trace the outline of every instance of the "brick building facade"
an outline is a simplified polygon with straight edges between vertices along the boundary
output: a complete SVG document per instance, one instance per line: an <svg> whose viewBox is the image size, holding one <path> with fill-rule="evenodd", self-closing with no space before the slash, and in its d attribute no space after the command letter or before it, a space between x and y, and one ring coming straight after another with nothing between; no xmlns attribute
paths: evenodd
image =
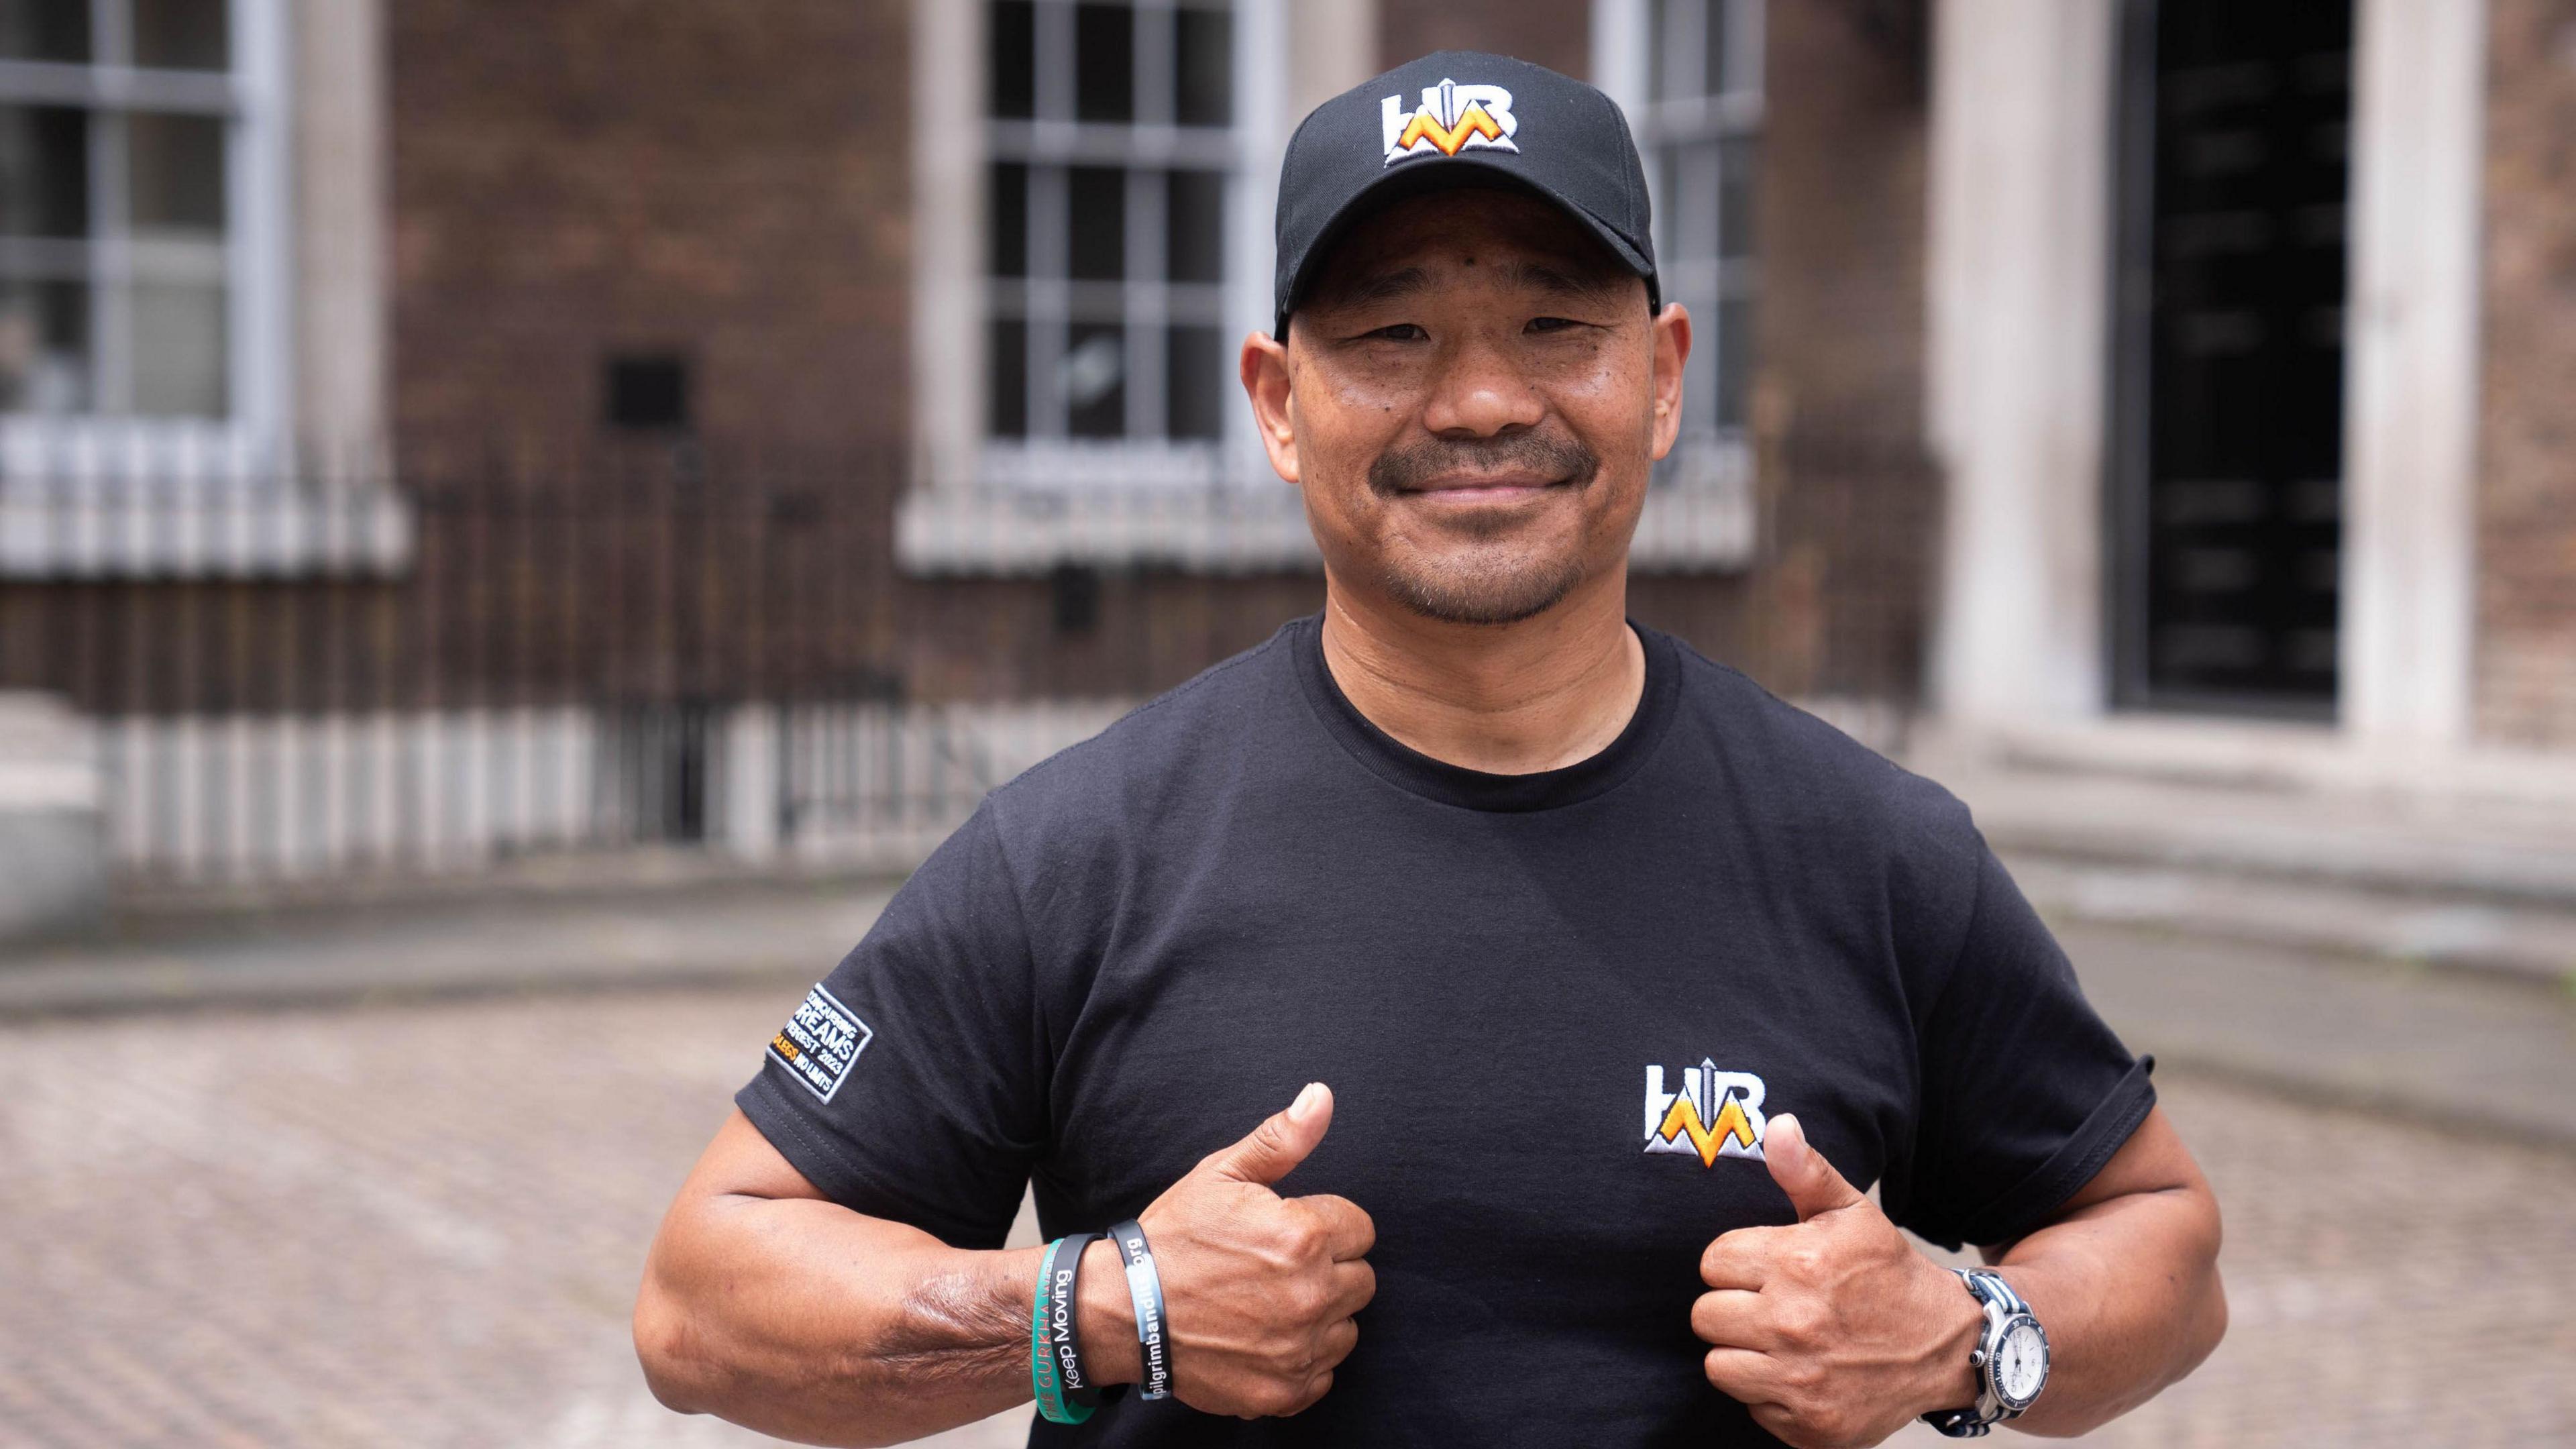
<svg viewBox="0 0 2576 1449"><path fill-rule="evenodd" d="M2487 738L2553 749L2576 749L2576 4L2566 0L2495 0L2487 141L2478 513L2477 728Z"/></svg>
<svg viewBox="0 0 2576 1449"><path fill-rule="evenodd" d="M1626 106L1649 159L1668 286L1699 321L1684 445L1658 479L1638 541L1634 612L1795 697L1930 710L1973 735L2134 742L2277 720L2301 749L2385 759L2576 747L2576 352L2576 0L2363 0L2255 21L2217 0L1160 0L781 0L748 9L598 0L228 0L225 32L129 34L129 0L60 0L42 27L0 25L1 90L0 123L24 156L10 215L51 218L41 167L77 137L141 188L0 252L0 688L45 690L99 716L297 717L497 709L679 710L679 730L788 697L978 704L1143 697L1253 643L1321 597L1293 492L1266 475L1230 379L1233 340L1267 320L1269 195L1288 128L1314 102L1432 47L1499 49L1595 80Z"/></svg>
<svg viewBox="0 0 2576 1449"><path fill-rule="evenodd" d="M389 412L399 456L438 462L524 448L580 466L623 443L606 425L619 366L674 367L684 379L688 428L708 444L878 455L910 447L917 346L909 304L918 249L942 246L909 205L916 140L915 13L901 4L803 4L639 22L616 4L561 5L503 28L462 0L387 11L392 344ZM1641 574L1638 612L1794 691L1911 697L1918 685L1932 487L1920 447L1923 29L1898 6L1785 7L1767 25L1768 65L1801 81L1765 98L1758 252L1808 257L1811 265L1770 273L1754 315L1766 437L1763 538L1750 556ZM1146 550L1042 569L946 569L927 579L872 560L865 627L883 670L915 698L997 698L1159 690L1315 606L1319 582L1306 564L1203 573ZM1372 65L1452 43L1500 49L1585 74L1595 27L1586 8L1525 3L1457 8L1391 0L1374 8ZM890 511L901 477L860 466L850 485Z"/></svg>

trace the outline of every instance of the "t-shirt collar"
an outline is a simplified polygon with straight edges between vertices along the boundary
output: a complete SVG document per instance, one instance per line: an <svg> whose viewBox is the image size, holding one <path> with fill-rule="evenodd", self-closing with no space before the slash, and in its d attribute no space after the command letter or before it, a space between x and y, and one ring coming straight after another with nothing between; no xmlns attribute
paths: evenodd
<svg viewBox="0 0 2576 1449"><path fill-rule="evenodd" d="M1676 707L1680 669L1673 642L1665 635L1630 621L1644 648L1645 680L1638 707L1619 735L1598 753L1563 768L1524 774L1495 774L1455 765L1420 753L1385 733L1352 705L1331 676L1321 649L1321 614L1292 622L1289 640L1301 688L1321 725L1360 765L1408 793L1461 808L1497 812L1522 812L1557 808L1587 800L1613 789L1644 765L1660 741Z"/></svg>

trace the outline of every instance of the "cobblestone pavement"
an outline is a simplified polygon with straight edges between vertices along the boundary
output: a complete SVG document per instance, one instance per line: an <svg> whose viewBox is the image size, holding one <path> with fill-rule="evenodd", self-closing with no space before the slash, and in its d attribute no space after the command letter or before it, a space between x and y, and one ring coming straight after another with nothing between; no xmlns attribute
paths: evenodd
<svg viewBox="0 0 2576 1449"><path fill-rule="evenodd" d="M20 1024L0 1028L0 1444L11 1446L715 1446L767 1442L711 1421L668 1415L642 1389L625 1321L642 1252L660 1210L795 992L766 987L233 1015L208 1014ZM2090 1442L2107 1445L2576 1445L2576 1155L2305 1106L2179 1072L2165 1080L2166 1102L2222 1192L2234 1329L2196 1377ZM1018 1442L1017 1422L950 1435L952 1449Z"/></svg>

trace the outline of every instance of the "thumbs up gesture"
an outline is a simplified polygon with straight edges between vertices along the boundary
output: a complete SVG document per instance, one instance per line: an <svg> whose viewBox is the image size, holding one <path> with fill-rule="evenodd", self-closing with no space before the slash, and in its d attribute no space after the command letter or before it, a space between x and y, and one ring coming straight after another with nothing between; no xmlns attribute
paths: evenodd
<svg viewBox="0 0 2576 1449"><path fill-rule="evenodd" d="M1295 1414L1321 1397L1358 1337L1353 1315L1374 1296L1374 1273L1363 1259L1375 1242L1370 1216L1346 1199L1328 1194L1284 1199L1272 1188L1314 1150L1329 1129L1334 1099L1323 1083L1312 1083L1283 1111L1265 1120L1243 1139L1208 1156L1140 1215L1165 1289L1176 1396L1197 1409L1246 1417Z"/></svg>
<svg viewBox="0 0 2576 1449"><path fill-rule="evenodd" d="M1970 1403L1977 1393L1969 1361L1982 1321L1976 1302L1953 1275L1915 1250L1892 1223L1809 1143L1793 1115L1773 1115L1762 1140L1766 1166L1800 1218L1796 1225L1739 1229L1718 1236L1702 1254L1701 1276L1710 1289L1692 1306L1692 1329L1712 1346L1703 1364L1712 1385L1746 1405L1763 1428L1799 1449L1876 1445L1920 1414Z"/></svg>

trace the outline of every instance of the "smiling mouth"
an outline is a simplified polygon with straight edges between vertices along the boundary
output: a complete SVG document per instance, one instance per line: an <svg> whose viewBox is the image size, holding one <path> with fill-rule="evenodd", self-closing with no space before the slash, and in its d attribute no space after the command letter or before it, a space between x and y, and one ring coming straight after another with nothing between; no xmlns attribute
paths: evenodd
<svg viewBox="0 0 2576 1449"><path fill-rule="evenodd" d="M1497 476L1464 476L1441 479L1402 490L1406 496L1433 498L1450 503L1506 502L1535 497L1550 491L1571 486L1571 478L1550 478L1533 475L1501 475Z"/></svg>

